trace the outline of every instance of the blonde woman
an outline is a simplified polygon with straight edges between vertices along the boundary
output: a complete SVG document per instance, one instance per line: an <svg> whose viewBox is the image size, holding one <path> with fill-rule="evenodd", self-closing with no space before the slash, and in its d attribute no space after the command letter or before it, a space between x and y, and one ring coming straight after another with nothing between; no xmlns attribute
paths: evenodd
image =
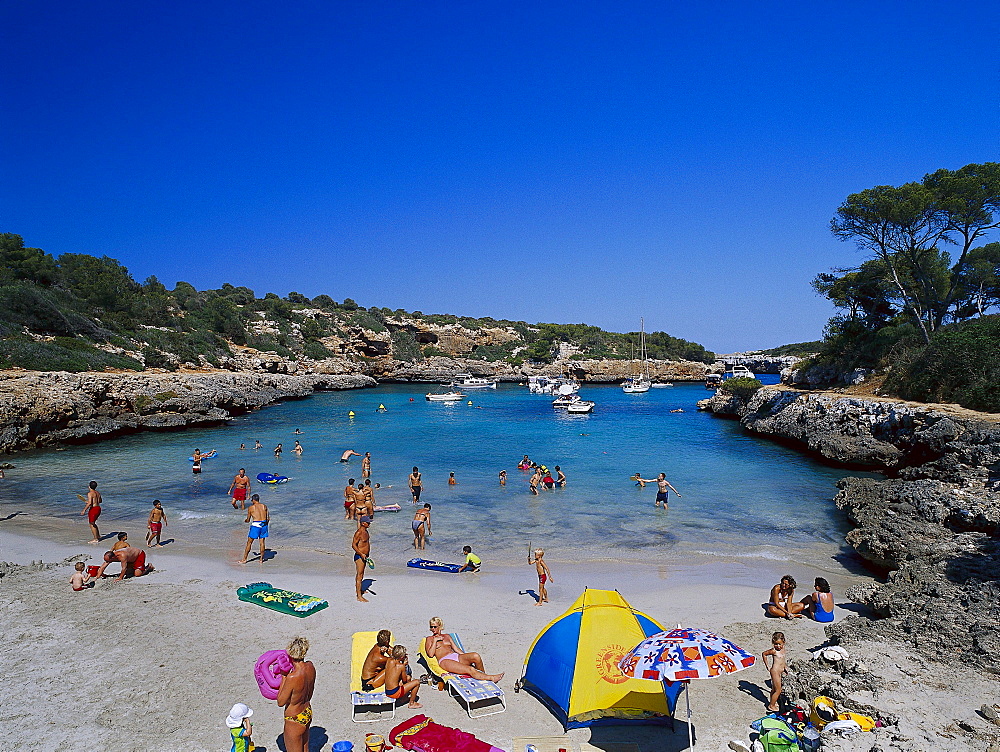
<svg viewBox="0 0 1000 752"><path fill-rule="evenodd" d="M481 656L477 653L472 652L466 653L459 652L448 634L443 632L443 620L439 617L433 617L428 621L431 635L425 638L425 649L427 654L436 658L441 668L452 673L470 675L477 680L498 682L503 678L503 673L492 675L486 674Z"/></svg>
<svg viewBox="0 0 1000 752"><path fill-rule="evenodd" d="M293 664L292 672L282 677L277 696L277 704L283 707L284 725L283 732L286 752L306 752L309 748L309 734L312 717L311 699L314 689L316 674L314 664L305 660L310 644L305 637L296 637L289 644L286 651Z"/></svg>

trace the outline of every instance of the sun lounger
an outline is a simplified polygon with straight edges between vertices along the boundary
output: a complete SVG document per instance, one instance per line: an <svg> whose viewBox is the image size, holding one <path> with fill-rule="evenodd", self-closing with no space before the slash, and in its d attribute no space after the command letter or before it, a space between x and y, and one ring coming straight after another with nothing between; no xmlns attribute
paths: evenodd
<svg viewBox="0 0 1000 752"><path fill-rule="evenodd" d="M377 631L353 633L352 640L350 685L352 704L352 721L357 723L393 720L395 715L395 700L387 697L381 689L370 692L363 691L361 685L361 672L366 657L376 641ZM368 718L358 716L370 714L375 717Z"/></svg>
<svg viewBox="0 0 1000 752"><path fill-rule="evenodd" d="M443 681L453 696L464 704L470 719L505 712L506 708L505 696L503 691L495 682L478 680L468 676L451 673L442 669L437 660L426 652L426 640L421 638L418 649L419 659L429 672ZM452 643L461 652L465 651L457 634L450 633Z"/></svg>

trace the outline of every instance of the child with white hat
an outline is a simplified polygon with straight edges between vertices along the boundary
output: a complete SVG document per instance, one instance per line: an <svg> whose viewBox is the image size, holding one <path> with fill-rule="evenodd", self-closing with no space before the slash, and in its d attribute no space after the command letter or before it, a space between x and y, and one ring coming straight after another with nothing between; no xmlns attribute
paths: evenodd
<svg viewBox="0 0 1000 752"><path fill-rule="evenodd" d="M232 708L225 722L231 733L232 743L231 752L253 752L255 746L251 740L252 726L249 719L253 714L253 710L243 703L236 703Z"/></svg>

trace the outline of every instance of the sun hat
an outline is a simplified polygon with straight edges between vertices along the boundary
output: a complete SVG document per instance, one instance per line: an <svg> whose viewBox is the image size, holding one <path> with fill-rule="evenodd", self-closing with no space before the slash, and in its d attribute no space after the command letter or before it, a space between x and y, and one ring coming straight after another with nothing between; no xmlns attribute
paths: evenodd
<svg viewBox="0 0 1000 752"><path fill-rule="evenodd" d="M253 715L253 710L243 703L236 703L232 708L225 722L228 728L236 728L242 725L243 720Z"/></svg>

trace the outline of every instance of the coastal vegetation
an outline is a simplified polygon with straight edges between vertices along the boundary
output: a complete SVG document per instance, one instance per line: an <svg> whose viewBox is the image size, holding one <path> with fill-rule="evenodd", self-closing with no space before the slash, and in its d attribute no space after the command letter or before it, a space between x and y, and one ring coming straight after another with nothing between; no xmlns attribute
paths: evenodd
<svg viewBox="0 0 1000 752"><path fill-rule="evenodd" d="M560 354L571 358L632 359L639 346L639 332L617 333L582 324L530 323L362 306L349 297L340 302L325 294L311 298L294 291L283 297L269 291L261 298L250 288L226 283L216 290L199 290L182 280L169 289L153 275L140 283L115 259L71 252L55 257L41 249L26 246L21 235L0 232L0 368L18 367L42 371L164 368L174 370L183 365L218 366L242 352L268 353L291 360L388 356L411 363L443 354L490 361L551 363ZM699 345L659 331L645 335L650 358L711 363L715 355Z"/></svg>
<svg viewBox="0 0 1000 752"><path fill-rule="evenodd" d="M885 374L881 392L908 399L955 402L973 409L1000 412L1000 325L992 311L1000 307L1000 242L985 242L1000 226L1000 163L970 164L957 170L941 169L925 175L921 181L895 186L876 186L848 196L831 222L831 231L840 239L854 242L865 257L858 266L821 273L813 281L813 287L841 311L827 323L824 339L815 356L799 369L825 372L832 381L858 369Z"/></svg>

